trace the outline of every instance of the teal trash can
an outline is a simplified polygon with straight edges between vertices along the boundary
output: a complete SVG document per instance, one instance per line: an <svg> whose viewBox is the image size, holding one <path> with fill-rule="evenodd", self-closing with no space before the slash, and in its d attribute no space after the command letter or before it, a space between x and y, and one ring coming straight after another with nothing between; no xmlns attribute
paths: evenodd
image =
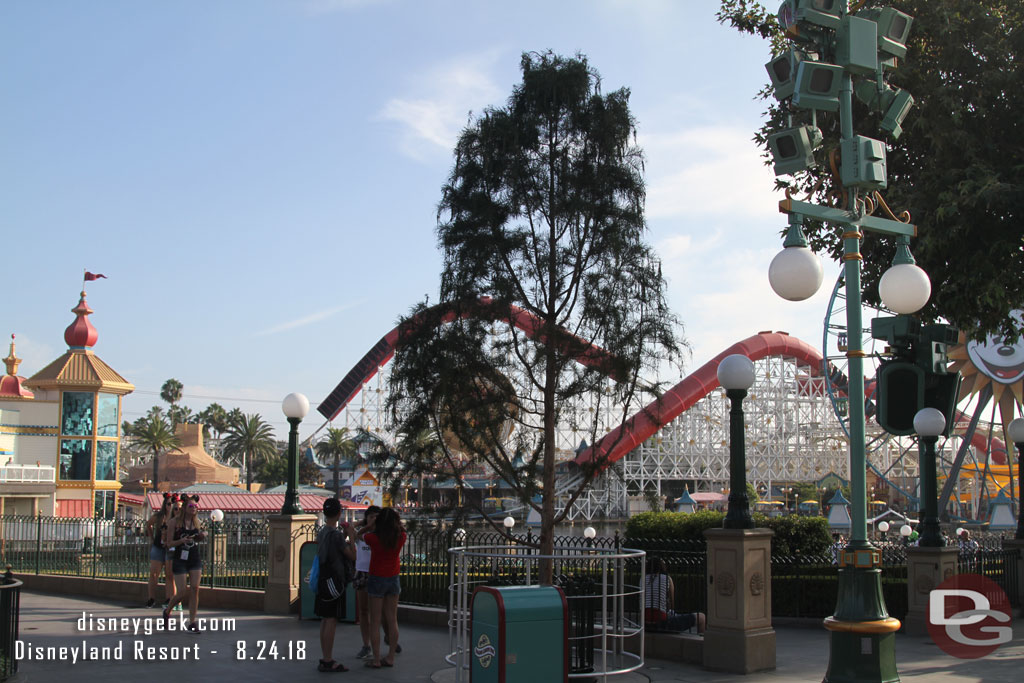
<svg viewBox="0 0 1024 683"><path fill-rule="evenodd" d="M471 632L471 683L543 683L569 680L569 625L567 601L561 589L554 586L516 586L512 587L480 587L475 590L471 604L472 623Z"/></svg>
<svg viewBox="0 0 1024 683"><path fill-rule="evenodd" d="M306 580L317 552L317 542L305 542L300 548L300 583L299 588L300 608L299 619L318 619L314 611L315 593ZM350 582L346 588L345 598L346 602L346 621L354 623L357 621L356 604L356 594L353 586Z"/></svg>

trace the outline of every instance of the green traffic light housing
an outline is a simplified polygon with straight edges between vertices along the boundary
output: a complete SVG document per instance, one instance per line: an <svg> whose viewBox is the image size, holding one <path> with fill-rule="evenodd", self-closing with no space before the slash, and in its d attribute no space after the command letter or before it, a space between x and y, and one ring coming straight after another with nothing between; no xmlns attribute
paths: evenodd
<svg viewBox="0 0 1024 683"><path fill-rule="evenodd" d="M880 51L893 57L902 58L906 55L907 48L906 44L914 18L896 9L885 7L859 11L856 16L865 19L875 22L877 26L877 46Z"/></svg>
<svg viewBox="0 0 1024 683"><path fill-rule="evenodd" d="M841 67L821 62L803 61L798 65L795 87L792 102L794 106L806 109L815 109L834 112L839 111L839 91L842 81L843 71Z"/></svg>
<svg viewBox="0 0 1024 683"><path fill-rule="evenodd" d="M902 123L909 112L915 101L912 95L903 89L893 88L883 83L881 90L875 80L862 80L855 86L854 91L857 98L876 111L885 112L880 127L891 134L894 139L898 139L902 132Z"/></svg>
<svg viewBox="0 0 1024 683"><path fill-rule="evenodd" d="M792 48L773 59L765 65L773 86L775 97L780 101L790 97L794 94L797 70L800 63L814 57L802 51Z"/></svg>
<svg viewBox="0 0 1024 683"><path fill-rule="evenodd" d="M880 125L882 129L890 133L894 139L898 139L902 132L902 123L914 103L914 98L907 91L900 89L896 89Z"/></svg>
<svg viewBox="0 0 1024 683"><path fill-rule="evenodd" d="M865 189L884 189L887 185L886 160L886 149L883 142L863 136L855 136L841 141L840 146L841 159L840 176L842 184L846 187L857 187Z"/></svg>
<svg viewBox="0 0 1024 683"><path fill-rule="evenodd" d="M837 35L837 41L836 62L852 74L869 75L876 73L878 60L878 53L875 22L855 16L848 15L843 17Z"/></svg>
<svg viewBox="0 0 1024 683"><path fill-rule="evenodd" d="M900 436L914 434L913 418L924 404L925 388L925 372L915 364L897 360L882 363L879 368L877 376L878 387L876 392L878 409L876 416L879 425L889 433Z"/></svg>
<svg viewBox="0 0 1024 683"><path fill-rule="evenodd" d="M768 137L768 145L774 159L774 171L776 175L794 174L814 166L815 162L813 155L814 150L821 145L823 138L821 131L815 126L805 125L774 133Z"/></svg>
<svg viewBox="0 0 1024 683"><path fill-rule="evenodd" d="M842 0L793 0L794 18L798 23L802 22L829 29L837 29L840 25Z"/></svg>

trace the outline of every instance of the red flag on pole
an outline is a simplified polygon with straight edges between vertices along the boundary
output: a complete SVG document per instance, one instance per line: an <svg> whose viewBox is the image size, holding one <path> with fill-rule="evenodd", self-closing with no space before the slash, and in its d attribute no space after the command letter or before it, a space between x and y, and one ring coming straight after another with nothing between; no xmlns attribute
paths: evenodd
<svg viewBox="0 0 1024 683"><path fill-rule="evenodd" d="M96 274L86 271L84 277L84 281L94 281L100 278L108 279L106 275L100 274Z"/></svg>

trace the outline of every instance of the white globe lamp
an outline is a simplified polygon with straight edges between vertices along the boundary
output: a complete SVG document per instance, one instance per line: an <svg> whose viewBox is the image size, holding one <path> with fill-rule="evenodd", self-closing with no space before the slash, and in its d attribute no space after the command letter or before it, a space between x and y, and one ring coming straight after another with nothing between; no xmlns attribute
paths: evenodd
<svg viewBox="0 0 1024 683"><path fill-rule="evenodd" d="M593 526L589 526L584 529L583 533L585 538L592 540L596 537L596 530Z"/></svg>
<svg viewBox="0 0 1024 683"><path fill-rule="evenodd" d="M901 526L899 531L901 536L905 537L909 537L912 533L912 529L909 524L905 524Z"/></svg>
<svg viewBox="0 0 1024 683"><path fill-rule="evenodd" d="M216 523L222 522L224 518L224 514L223 510L219 509L215 509L210 512L210 520Z"/></svg>
<svg viewBox="0 0 1024 683"><path fill-rule="evenodd" d="M878 530L882 533L887 533L890 528L890 524L886 521L881 521L877 526Z"/></svg>
<svg viewBox="0 0 1024 683"><path fill-rule="evenodd" d="M719 364L717 371L717 376L721 386L727 390L737 389L748 390L754 382L755 376L753 363L747 356L740 354L732 354L723 359Z"/></svg>
<svg viewBox="0 0 1024 683"><path fill-rule="evenodd" d="M813 296L819 289L823 279L823 270L820 258L807 247L793 246L785 248L775 256L770 265L768 276L771 287L780 297L792 301L803 301Z"/></svg>
<svg viewBox="0 0 1024 683"><path fill-rule="evenodd" d="M921 309L928 301L931 291L930 278L917 264L903 263L889 268L883 275L879 283L879 294L885 306L894 312L900 314L911 314Z"/></svg>

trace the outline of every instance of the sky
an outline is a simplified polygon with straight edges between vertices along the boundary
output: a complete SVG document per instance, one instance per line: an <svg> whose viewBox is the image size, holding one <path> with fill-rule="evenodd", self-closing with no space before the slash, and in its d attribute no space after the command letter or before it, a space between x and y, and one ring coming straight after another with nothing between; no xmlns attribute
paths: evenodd
<svg viewBox="0 0 1024 683"><path fill-rule="evenodd" d="M128 0L5 0L0 12L0 230L4 245L0 334L16 334L21 375L30 376L66 351L62 331L73 321L84 269L108 276L86 286L99 338L93 351L137 387L124 403L124 419L134 420L158 402L161 384L171 376L184 384L185 403L198 412L212 402L263 414L283 439L287 429L279 401L294 390L308 396L313 406L300 431L305 436L324 422L315 409L354 364L418 301L437 298L441 262L435 231L440 190L453 164L452 150L461 129L487 106L501 106L519 81L522 52L583 53L600 73L605 93L626 86L646 161L648 240L662 259L669 304L685 324L683 334L693 348L684 370L691 372L734 342L764 330L784 330L820 348L823 322L839 266L826 261L823 289L801 304L782 300L768 288L768 265L782 243L773 174L752 139L766 106L755 95L767 81L768 44L715 22L716 0L521 0L501 3L464 0L191 0L163 2Z"/></svg>

